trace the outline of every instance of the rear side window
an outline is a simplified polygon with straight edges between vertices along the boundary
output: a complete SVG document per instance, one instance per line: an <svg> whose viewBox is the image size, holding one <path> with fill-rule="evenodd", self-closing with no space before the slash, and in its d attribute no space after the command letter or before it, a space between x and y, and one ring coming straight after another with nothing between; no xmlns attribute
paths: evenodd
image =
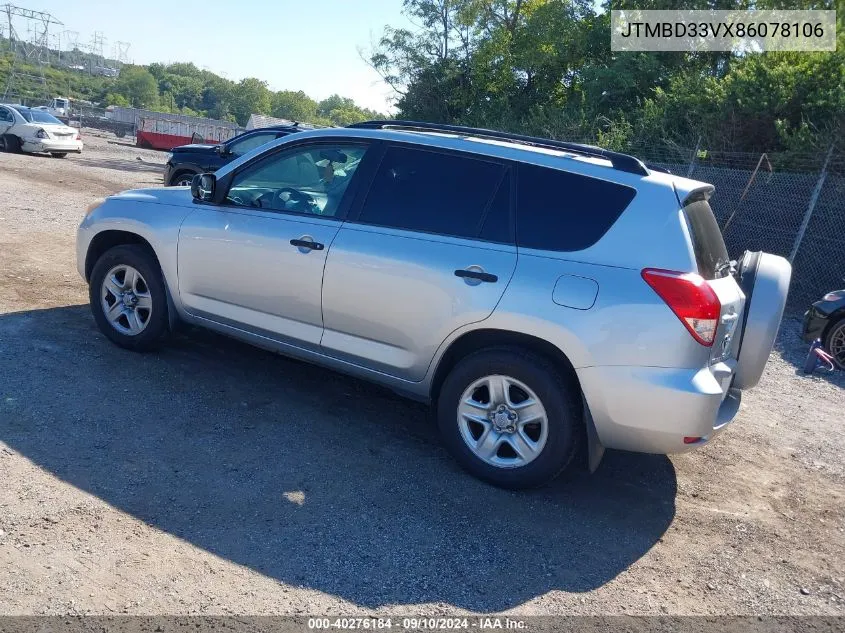
<svg viewBox="0 0 845 633"><path fill-rule="evenodd" d="M717 279L719 269L722 264L729 261L727 250L723 237L709 203L705 200L698 200L685 206L684 211L690 231L695 256L699 273L703 277L708 280Z"/></svg>
<svg viewBox="0 0 845 633"><path fill-rule="evenodd" d="M604 235L619 217L637 193L633 188L564 171L531 165L520 165L517 194L517 245L529 248L557 251L578 251L592 246Z"/></svg>
<svg viewBox="0 0 845 633"><path fill-rule="evenodd" d="M477 238L504 171L503 165L465 157L404 147L392 146L387 149L372 183L359 218L360 222L382 226L468 238ZM494 227L484 227L492 232Z"/></svg>

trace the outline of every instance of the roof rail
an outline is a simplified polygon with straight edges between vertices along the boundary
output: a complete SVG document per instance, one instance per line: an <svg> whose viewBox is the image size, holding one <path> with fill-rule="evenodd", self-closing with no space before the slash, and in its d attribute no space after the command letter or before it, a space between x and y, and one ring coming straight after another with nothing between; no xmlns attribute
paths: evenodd
<svg viewBox="0 0 845 633"><path fill-rule="evenodd" d="M589 145L560 141L498 131L462 126L401 120L374 120L352 124L347 127L352 128L375 129L394 129L416 131L448 132L464 135L469 135L480 138L505 140L522 144L550 149L564 150L586 156L602 158L610 161L614 169L643 176L649 175L649 170L640 160L633 156L604 149Z"/></svg>

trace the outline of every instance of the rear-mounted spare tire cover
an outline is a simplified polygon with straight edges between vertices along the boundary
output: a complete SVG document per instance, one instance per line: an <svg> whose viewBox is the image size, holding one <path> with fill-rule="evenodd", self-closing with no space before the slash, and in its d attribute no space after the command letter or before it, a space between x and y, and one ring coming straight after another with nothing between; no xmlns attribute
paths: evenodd
<svg viewBox="0 0 845 633"><path fill-rule="evenodd" d="M786 303L792 269L791 264L784 257L762 252L745 252L739 266L740 285L746 296L746 307L743 320L736 372L732 387L740 389L748 389L757 385L762 375L775 341Z"/></svg>

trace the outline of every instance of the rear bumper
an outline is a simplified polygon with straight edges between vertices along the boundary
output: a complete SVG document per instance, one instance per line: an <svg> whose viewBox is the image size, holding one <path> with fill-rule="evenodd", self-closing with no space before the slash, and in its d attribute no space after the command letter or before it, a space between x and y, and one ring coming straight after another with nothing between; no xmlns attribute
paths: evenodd
<svg viewBox="0 0 845 633"><path fill-rule="evenodd" d="M739 409L741 394L739 390L729 388L735 366L735 361L726 361L701 370L651 367L590 367L577 370L583 391L592 416L599 441L607 448L662 454L685 452L706 443L724 430L735 417ZM683 438L702 438L686 444Z"/></svg>
<svg viewBox="0 0 845 633"><path fill-rule="evenodd" d="M75 140L71 141L64 141L49 139L38 139L36 140L26 140L22 142L21 149L26 152L54 152L81 153L83 146L83 142Z"/></svg>

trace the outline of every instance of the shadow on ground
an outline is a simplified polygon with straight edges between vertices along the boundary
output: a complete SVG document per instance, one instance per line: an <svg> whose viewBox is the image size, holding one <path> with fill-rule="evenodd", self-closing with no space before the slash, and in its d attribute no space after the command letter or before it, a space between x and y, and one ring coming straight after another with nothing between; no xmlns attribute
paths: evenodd
<svg viewBox="0 0 845 633"><path fill-rule="evenodd" d="M72 156L71 161L88 167L108 169L125 172L146 172L155 173L161 175L164 171L164 164L134 159L116 159L94 158L86 158L84 153L80 156Z"/></svg>
<svg viewBox="0 0 845 633"><path fill-rule="evenodd" d="M327 592L363 606L438 602L478 611L500 611L550 591L586 592L610 581L644 555L666 531L674 516L676 481L672 463L664 457L608 452L598 473L530 492L514 493L494 489L462 473L442 448L423 408L368 384L267 353L204 331L178 336L158 354L138 355L112 346L95 328L87 307L73 307L0 315L0 440L57 477L152 525L222 557L281 581Z"/></svg>

